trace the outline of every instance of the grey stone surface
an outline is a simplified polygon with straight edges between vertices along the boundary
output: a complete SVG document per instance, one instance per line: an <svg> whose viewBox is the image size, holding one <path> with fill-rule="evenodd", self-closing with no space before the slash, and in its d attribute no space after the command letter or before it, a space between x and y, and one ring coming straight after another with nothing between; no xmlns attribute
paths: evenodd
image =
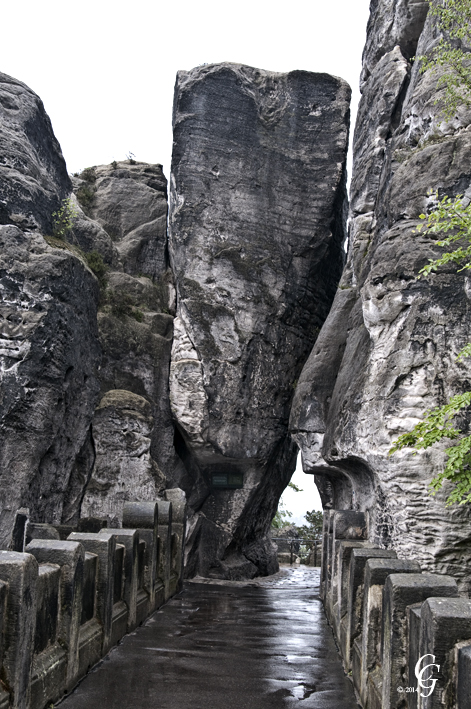
<svg viewBox="0 0 471 709"><path fill-rule="evenodd" d="M168 373L173 329L174 289L168 265L166 233L167 189L161 166L127 161L89 168L73 178L74 195L82 210L69 240L85 251L98 251L107 267L105 291L102 287L98 324L103 355L100 370L101 401L88 436L75 463L64 507L63 522L76 523L80 515L95 514L102 506L113 525L118 525L123 502L127 499L155 499L157 490L168 485L173 486L181 464L175 456L173 445L173 424L170 410ZM124 470L128 467L136 472L136 479L128 478L122 495L117 491L116 484L123 481ZM109 405L108 397L121 390L122 406ZM148 449L141 460L136 450L136 436ZM128 432L125 441L118 442L118 428L121 423ZM108 487L110 474L116 482ZM127 395L130 407L123 403ZM109 455L115 443L116 453Z"/></svg>
<svg viewBox="0 0 471 709"><path fill-rule="evenodd" d="M361 644L361 664L359 676L354 663L354 683L358 690L362 703L366 705L368 700L370 675L374 672L377 665L381 665L382 659L383 592L384 586L390 574L420 574L420 565L415 561L380 558L369 558L366 563L364 584L362 634L358 639Z"/></svg>
<svg viewBox="0 0 471 709"><path fill-rule="evenodd" d="M349 251L346 267L330 314L301 375L294 399L290 424L293 436L302 449L304 471L316 474L324 504L330 507L370 511L369 540L380 546L395 548L399 556L417 559L423 568L456 576L463 591L469 590L470 546L464 543L471 531L471 507L444 508L449 486L432 499L428 494L428 482L444 468L444 446L414 455L410 449L389 457L388 452L395 439L421 419L425 410L444 403L452 395L469 389L469 364L456 362L457 353L471 338L469 318L469 277L450 266L431 277L416 280L419 269L439 253L432 238L415 233L421 215L433 201L428 190L438 190L439 195L467 194L471 183L469 161L471 112L463 106L449 122L440 115L441 90L436 89L437 75L420 73L417 64L410 65L411 56L428 52L439 39L429 19L424 24L427 3L398 0L376 0L372 4L364 62L362 95L355 132Z"/></svg>
<svg viewBox="0 0 471 709"><path fill-rule="evenodd" d="M144 398L125 390L111 390L105 394L95 412L92 429L96 455L93 469L82 500L81 513L82 517L94 517L107 518L109 526L117 527L121 524L124 503L128 501L149 500L156 499L165 486L165 478L150 454L151 436L154 425L151 404Z"/></svg>
<svg viewBox="0 0 471 709"><path fill-rule="evenodd" d="M409 633L407 627L407 608L414 604L422 602L431 597L458 597L458 591L456 581L452 578L444 575L425 573L416 574L410 573L405 574L393 573L387 578L384 590L383 609L382 654L382 708L387 709L399 709L403 704L403 698L398 687L407 687L408 673L408 653Z"/></svg>
<svg viewBox="0 0 471 709"><path fill-rule="evenodd" d="M470 644L460 649L458 655L458 667L457 671L458 675L457 696L458 706L462 709L471 709L471 644Z"/></svg>
<svg viewBox="0 0 471 709"><path fill-rule="evenodd" d="M69 536L69 541L78 542L82 545L86 552L97 555L98 561L96 583L96 615L102 626L103 633L102 646L102 654L106 654L110 648L111 643L113 605L115 556L116 546L116 537L108 533L102 532L97 534L73 533Z"/></svg>
<svg viewBox="0 0 471 709"><path fill-rule="evenodd" d="M180 434L177 447L189 474L177 484L187 491L191 513L188 542L188 571L228 577L272 572L276 567L276 550L266 537L280 495L294 469L296 449L287 436L287 421L295 381L328 311L343 262L345 165L350 90L344 81L330 76L299 71L278 75L232 63L199 67L177 75L174 109L174 147L172 165L169 249L178 297L170 379L172 409ZM211 491L211 474L244 475L244 489Z"/></svg>
<svg viewBox="0 0 471 709"><path fill-rule="evenodd" d="M28 709L30 694L30 670L33 654L37 604L36 588L38 577L38 565L36 560L31 554L4 551L0 551L0 575L2 580L8 582L8 592L3 627L3 656L2 677L9 690L12 709Z"/></svg>
<svg viewBox="0 0 471 709"><path fill-rule="evenodd" d="M153 709L158 706L182 709L207 707L213 709L280 709L293 706L321 709L358 709L352 686L342 669L338 654L318 596L318 573L305 568L291 572L291 577L274 583L270 577L243 584L239 582L188 583L182 592L157 612L145 625L124 639L122 644L82 682L79 688L62 702L63 709L87 709L95 705L109 709Z"/></svg>
<svg viewBox="0 0 471 709"><path fill-rule="evenodd" d="M145 275L155 280L164 275L167 269L167 182L163 174L161 165L127 161L101 166L83 172L90 180L77 178L74 185L76 194L80 197L80 188L87 187L90 193L90 205L86 208L88 215L102 227L112 240L117 250L125 272L135 276Z"/></svg>
<svg viewBox="0 0 471 709"><path fill-rule="evenodd" d="M79 632L82 610L82 597L84 577L84 549L81 544L71 541L60 541L37 539L28 544L27 552L33 555L40 564L52 563L58 565L61 573L60 605L60 625L58 629L58 639L67 652L67 666L65 682L63 684L69 691L78 679L79 670L78 663L78 650Z"/></svg>
<svg viewBox="0 0 471 709"><path fill-rule="evenodd" d="M435 656L435 662L441 669L433 668L433 676L437 681L435 689L428 698L421 699L421 709L438 709L444 706L456 707L456 688L454 674L457 668L453 666L456 659L454 649L455 644L471 640L471 601L467 598L450 598L434 597L426 600L422 606L421 619L421 632L420 653L421 657L429 653Z"/></svg>
<svg viewBox="0 0 471 709"><path fill-rule="evenodd" d="M380 558L392 559L397 557L396 551L390 550L384 550L376 548L361 548L352 550L351 555L350 573L348 585L349 591L347 615L349 620L349 630L348 635L350 642L350 646L354 639L361 633L363 618L364 580L366 564L369 559Z"/></svg>
<svg viewBox="0 0 471 709"><path fill-rule="evenodd" d="M54 526L46 523L36 523L29 521L26 528L25 541L25 545L29 544L32 539L40 539L59 540L60 538L59 532L56 530Z"/></svg>
<svg viewBox="0 0 471 709"><path fill-rule="evenodd" d="M428 0L373 0L370 4L370 16L367 28L367 37L363 55L363 67L361 81L363 86L382 57L396 47L400 49L403 56L408 60L412 59L416 53L417 42L422 30L428 9Z"/></svg>
<svg viewBox="0 0 471 709"><path fill-rule="evenodd" d="M53 219L52 213L59 208L61 200L67 197L71 189L71 185L59 144L54 135L50 120L39 97L23 83L0 72L0 152L2 159L0 166L0 225L13 224L23 229L36 229L50 234Z"/></svg>
<svg viewBox="0 0 471 709"><path fill-rule="evenodd" d="M98 290L95 279L80 258L66 249L51 248L38 232L25 232L12 225L0 226L0 263L2 300L1 304L0 371L2 390L0 405L0 547L8 548L17 509L23 506L30 508L31 518L38 522L60 523L65 493L76 457L85 440L99 392L96 369L100 361L100 351L96 321Z"/></svg>
<svg viewBox="0 0 471 709"><path fill-rule="evenodd" d="M122 544L125 548L124 565L124 578L123 599L126 603L129 612L127 626L127 632L131 632L136 627L136 612L138 581L138 550L139 536L137 531L132 529L120 529L107 528L102 530L102 532L114 535L118 544Z"/></svg>
<svg viewBox="0 0 471 709"><path fill-rule="evenodd" d="M0 74L0 152L2 156L0 168L0 324L0 374L2 390L0 405L0 548L9 548L17 508L27 506L35 522L61 523L65 495L76 459L84 444L99 391L96 373L101 356L96 319L99 286L78 249L52 237L54 214L72 189L60 148L41 100L21 82Z"/></svg>
<svg viewBox="0 0 471 709"><path fill-rule="evenodd" d="M139 540L145 542L145 548L143 562L143 585L148 595L149 609L149 613L153 611L155 604L155 590L159 560L158 527L158 518L159 508L158 503L154 502L128 502L124 505L123 512L123 528L128 528L137 529L139 536Z"/></svg>

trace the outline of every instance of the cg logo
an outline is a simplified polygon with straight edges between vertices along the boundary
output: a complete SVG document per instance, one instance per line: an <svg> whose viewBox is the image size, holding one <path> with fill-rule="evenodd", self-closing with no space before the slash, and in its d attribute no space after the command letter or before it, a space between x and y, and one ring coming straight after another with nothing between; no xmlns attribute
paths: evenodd
<svg viewBox="0 0 471 709"><path fill-rule="evenodd" d="M437 668L438 672L440 669L440 665L435 664L435 656L430 654L426 654L419 659L415 667L415 674L418 681L418 686L423 690L429 690L427 694L420 693L420 696L426 698L430 696L434 690L436 685L437 679L432 678L433 670L431 670L429 676L424 678L424 673L431 668ZM421 664L427 657L431 657L433 661L431 664L428 664L421 668Z"/></svg>

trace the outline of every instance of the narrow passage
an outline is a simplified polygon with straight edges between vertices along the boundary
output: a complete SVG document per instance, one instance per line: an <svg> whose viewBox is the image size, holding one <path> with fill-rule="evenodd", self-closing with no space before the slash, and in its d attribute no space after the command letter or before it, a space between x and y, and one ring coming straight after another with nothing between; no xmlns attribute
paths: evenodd
<svg viewBox="0 0 471 709"><path fill-rule="evenodd" d="M72 694L60 703L61 709L225 709L284 709L295 706L301 709L358 709L351 683L345 675L319 597L319 570L306 567L295 569L285 568L276 576L247 582L187 582L183 590L130 635L88 674Z"/></svg>

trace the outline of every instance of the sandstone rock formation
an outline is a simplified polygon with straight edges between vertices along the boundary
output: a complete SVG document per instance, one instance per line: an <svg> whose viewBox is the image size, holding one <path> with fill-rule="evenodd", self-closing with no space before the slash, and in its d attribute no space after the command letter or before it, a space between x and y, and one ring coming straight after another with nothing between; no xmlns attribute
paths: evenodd
<svg viewBox="0 0 471 709"><path fill-rule="evenodd" d="M219 64L178 73L175 93L169 248L178 296L170 380L171 403L178 430L175 442L188 474L177 482L188 491L191 511L187 572L234 577L268 573L276 568L276 551L266 535L280 495L294 471L296 449L286 431L294 385L330 306L343 262L345 206L345 172L350 90L344 81L330 76L299 71L276 74L234 64ZM236 486L240 489L217 489L216 485Z"/></svg>
<svg viewBox="0 0 471 709"><path fill-rule="evenodd" d="M120 527L124 502L156 500L165 488L165 478L150 455L150 435L154 425L151 404L142 397L125 390L111 390L105 394L95 412L92 429L96 455L94 467L81 504L81 517L90 517L107 518L111 527Z"/></svg>
<svg viewBox="0 0 471 709"><path fill-rule="evenodd" d="M46 233L51 233L53 213L70 191L71 185L59 144L55 138L49 118L39 97L24 84L9 76L0 73L0 114L1 118L0 139L0 224L14 224L23 229L39 229Z"/></svg>
<svg viewBox="0 0 471 709"><path fill-rule="evenodd" d="M66 248L52 248L42 236L51 230L53 214L71 187L63 158L40 99L22 83L2 74L0 78L0 146L2 157L0 168L1 211L0 242L0 363L1 389L0 414L0 548L8 548L16 509L22 506L30 507L36 521L60 522L64 498L74 461L85 440L99 392L96 371L100 358L96 317L98 286L95 278L78 253Z"/></svg>
<svg viewBox="0 0 471 709"><path fill-rule="evenodd" d="M104 514L115 524L124 499L154 499L167 485L161 470L179 471L173 448L173 427L169 405L168 380L172 333L174 290L167 262L166 216L167 212L166 183L160 165L127 162L87 169L71 182L59 147L40 99L25 85L3 74L0 78L0 146L2 157L0 172L1 399L0 404L0 548L8 548L16 510L22 506L29 508L34 522L75 523L82 513ZM78 216L66 240L52 237L55 213L65 198L75 199Z"/></svg>
<svg viewBox="0 0 471 709"><path fill-rule="evenodd" d="M427 3L404 0L378 0L372 3L362 78L362 96L354 138L354 160L350 212L350 240L348 261L331 311L300 378L293 404L290 423L293 436L302 449L304 470L315 474L326 506L370 511L370 540L396 549L399 555L418 559L423 567L463 577L470 562L471 511L467 508L445 509L446 490L432 499L426 491L431 478L443 469L444 454L433 450L415 456L407 450L388 458L391 442L421 419L424 411L470 387L469 362L456 363L456 354L471 338L469 323L469 278L450 267L429 278L416 279L419 268L439 253L432 238L415 233L420 214L434 201L428 190L438 190L438 196L464 194L471 196L469 162L471 138L471 112L463 107L451 121L445 121L435 100L440 98L435 75L420 73L417 63L411 66L410 57L428 52L438 40L437 32L427 14Z"/></svg>
<svg viewBox="0 0 471 709"><path fill-rule="evenodd" d="M173 328L174 288L168 267L166 226L167 204L167 185L160 166L129 161L88 168L72 180L80 214L70 240L85 251L99 254L107 266L101 290L98 324L102 354L99 376L102 399L94 417L88 438L74 468L64 506L63 522L70 523L85 515L107 517L111 525L117 525L124 500L154 499L165 486L165 474L170 488L179 463L173 448L173 426L169 403L168 378Z"/></svg>

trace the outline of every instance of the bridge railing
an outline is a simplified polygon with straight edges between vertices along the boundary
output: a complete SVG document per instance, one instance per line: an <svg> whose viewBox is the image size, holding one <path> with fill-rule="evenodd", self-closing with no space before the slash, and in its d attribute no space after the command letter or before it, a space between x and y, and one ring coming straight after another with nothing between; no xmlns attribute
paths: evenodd
<svg viewBox="0 0 471 709"><path fill-rule="evenodd" d="M294 559L298 554L301 546L306 546L311 553L312 566L319 566L321 557L320 552L322 542L321 538L316 539L299 537L270 537L277 545L279 554L284 552L284 548L288 548L288 552L290 555L290 564L293 564Z"/></svg>
<svg viewBox="0 0 471 709"><path fill-rule="evenodd" d="M0 709L44 709L62 698L124 635L132 630L180 589L182 581L182 548L184 539L186 507L183 493L178 490L168 491L170 499L153 502L126 503L123 512L123 528L103 528L95 532L71 531L63 540L64 528L51 529L51 525L31 525L30 540L23 551L0 551Z"/></svg>
<svg viewBox="0 0 471 709"><path fill-rule="evenodd" d="M460 596L455 580L450 576L422 571L416 560L398 559L395 550L381 548L368 541L367 517L363 513L346 510L329 510L324 513L324 529L321 574L321 596L340 649L346 671L352 678L363 707L370 709L434 709L440 707L471 709L471 599ZM434 684L425 681L430 677L438 681ZM420 674L425 665L431 666Z"/></svg>

